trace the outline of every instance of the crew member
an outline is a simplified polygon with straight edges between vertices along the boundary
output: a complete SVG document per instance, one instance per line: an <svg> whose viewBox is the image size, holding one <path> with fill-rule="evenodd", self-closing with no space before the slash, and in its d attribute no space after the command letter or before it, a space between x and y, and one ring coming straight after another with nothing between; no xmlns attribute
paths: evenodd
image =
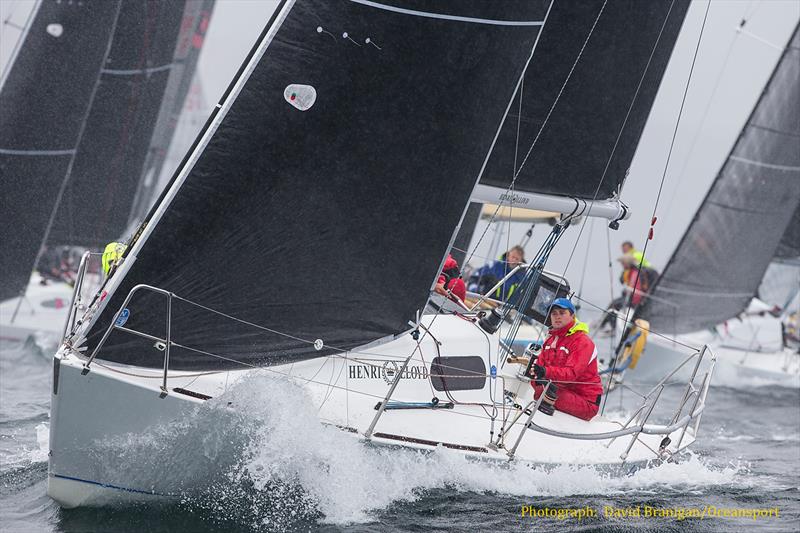
<svg viewBox="0 0 800 533"><path fill-rule="evenodd" d="M469 287L471 291L483 294L511 272L517 266L525 262L524 255L524 249L520 246L514 246L501 256L501 258L490 265L485 265L472 274ZM525 272L521 269L505 280L503 284L494 291L490 296L498 300L505 301L511 298L518 286L524 278Z"/></svg>
<svg viewBox="0 0 800 533"><path fill-rule="evenodd" d="M652 264L648 260L644 258L644 254L640 251L636 249L631 241L626 241L621 244L623 256L631 256L635 261L637 266L641 264L641 268L645 268L652 269Z"/></svg>
<svg viewBox="0 0 800 533"><path fill-rule="evenodd" d="M555 386L556 398L554 405L555 409L588 421L597 414L603 391L597 365L597 349L588 334L588 326L575 318L575 307L568 298L558 298L553 302L549 316L550 326L549 334L543 345L541 353L532 368L533 373L537 379L531 382L534 387L537 398L541 395L546 381L552 381L551 387Z"/></svg>
<svg viewBox="0 0 800 533"><path fill-rule="evenodd" d="M440 294L447 296L453 295L463 302L466 296L466 287L461 275L458 264L453 257L449 254L444 264L442 272L439 277L435 286L435 291Z"/></svg>
<svg viewBox="0 0 800 533"><path fill-rule="evenodd" d="M102 267L104 274L108 277L112 271L113 268L116 267L123 255L127 247L125 244L117 242L112 242L107 244L102 255Z"/></svg>

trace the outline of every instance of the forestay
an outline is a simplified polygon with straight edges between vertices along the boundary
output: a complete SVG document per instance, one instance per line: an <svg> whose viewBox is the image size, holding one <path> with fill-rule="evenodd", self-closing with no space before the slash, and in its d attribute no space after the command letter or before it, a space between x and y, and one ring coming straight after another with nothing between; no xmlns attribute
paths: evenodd
<svg viewBox="0 0 800 533"><path fill-rule="evenodd" d="M323 0L282 3L196 146L107 289L111 292L87 333L89 349L94 347L132 287L144 282L272 331L224 318L180 300L172 301L172 341L187 348L172 346L170 368L223 368L249 364L270 364L334 353L405 332L426 303L446 250L497 135L549 7L549 2L461 2ZM146 366L162 366L163 356L150 342L115 329L99 353L99 358ZM165 334L165 297L140 291L130 303L125 327L161 336ZM312 343L319 338L325 345L317 352Z"/></svg>
<svg viewBox="0 0 800 533"><path fill-rule="evenodd" d="M529 193L575 198L600 202L618 197L689 4L687 0L665 0L642 2L634 0L555 2L520 91L514 101L475 197L481 201L525 208L570 211L584 207L586 202L546 203ZM507 190L518 173L512 192Z"/></svg>
<svg viewBox="0 0 800 533"><path fill-rule="evenodd" d="M756 105L712 186L646 303L640 311L654 329L674 333L683 333L711 327L735 316L745 309L758 288L767 267L775 256L780 242L800 204L800 87L800 36L796 28Z"/></svg>
<svg viewBox="0 0 800 533"><path fill-rule="evenodd" d="M62 184L71 165L92 99L100 70L103 66L120 5L119 1L58 2L54 0L41 1L20 45L15 59L2 82L0 94L0 172L3 189L0 199L0 208L4 223L0 225L0 270L3 274L0 286L0 299L6 299L20 294L28 282Z"/></svg>

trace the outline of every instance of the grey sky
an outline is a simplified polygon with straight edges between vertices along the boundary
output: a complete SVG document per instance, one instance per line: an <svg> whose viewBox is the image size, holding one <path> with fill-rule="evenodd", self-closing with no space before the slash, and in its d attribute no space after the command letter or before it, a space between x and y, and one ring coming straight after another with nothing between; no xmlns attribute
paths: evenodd
<svg viewBox="0 0 800 533"><path fill-rule="evenodd" d="M648 249L648 256L659 268L666 262L740 131L800 16L800 0L714 0L711 6L659 208L655 236ZM632 165L622 198L634 210L631 219L610 235L612 258L618 257L620 242L631 239L641 248L644 242L693 55L707 3L702 0L695 0L691 6ZM262 0L218 0L216 5L199 65L204 94L210 106L217 101L270 16L278 2ZM602 306L609 299L606 228L600 219L592 223L592 238L588 248L588 263L585 296ZM590 229L587 223L566 274L575 288L579 285ZM10 17L18 24L23 24L33 0L0 0L0 21ZM549 268L563 272L580 229L574 228L569 231L552 257ZM4 66L19 32L4 24L0 29L0 66ZM512 225L507 243L518 244L528 225ZM472 263L479 265L488 251L488 237L477 249ZM537 228L528 250L530 255L547 232L548 228ZM742 18L747 18L746 30L759 38L735 31ZM477 236L485 226L479 225Z"/></svg>

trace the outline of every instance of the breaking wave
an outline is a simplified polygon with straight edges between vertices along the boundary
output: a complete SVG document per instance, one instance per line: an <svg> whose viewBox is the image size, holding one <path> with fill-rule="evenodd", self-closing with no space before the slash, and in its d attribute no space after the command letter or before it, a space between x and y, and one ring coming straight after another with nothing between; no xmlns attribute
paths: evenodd
<svg viewBox="0 0 800 533"><path fill-rule="evenodd" d="M740 464L713 466L697 454L688 454L680 462L639 469L626 475L614 475L589 466L569 466L542 467L521 463L497 463L468 459L456 451L442 448L429 452L364 444L350 434L318 422L317 412L301 387L278 378L256 375L240 383L217 403L230 401L239 406L236 415L250 437L241 454L220 479L202 491L184 497L183 504L195 510L205 511L216 520L223 516L259 529L285 530L313 520L341 524L373 521L376 513L396 502L413 501L439 490L477 492L530 498L561 496L691 492L714 486L746 484L747 467Z"/></svg>

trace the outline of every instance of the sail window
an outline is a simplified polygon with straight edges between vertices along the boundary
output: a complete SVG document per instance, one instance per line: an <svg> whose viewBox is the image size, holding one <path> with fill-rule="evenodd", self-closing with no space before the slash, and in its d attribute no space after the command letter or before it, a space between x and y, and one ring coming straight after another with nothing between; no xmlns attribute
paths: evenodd
<svg viewBox="0 0 800 533"><path fill-rule="evenodd" d="M57 38L63 34L63 26L57 23L53 23L46 26L47 33Z"/></svg>
<svg viewBox="0 0 800 533"><path fill-rule="evenodd" d="M289 84L284 91L284 98L292 106L301 111L305 111L311 108L315 103L317 95L316 90L311 85Z"/></svg>

